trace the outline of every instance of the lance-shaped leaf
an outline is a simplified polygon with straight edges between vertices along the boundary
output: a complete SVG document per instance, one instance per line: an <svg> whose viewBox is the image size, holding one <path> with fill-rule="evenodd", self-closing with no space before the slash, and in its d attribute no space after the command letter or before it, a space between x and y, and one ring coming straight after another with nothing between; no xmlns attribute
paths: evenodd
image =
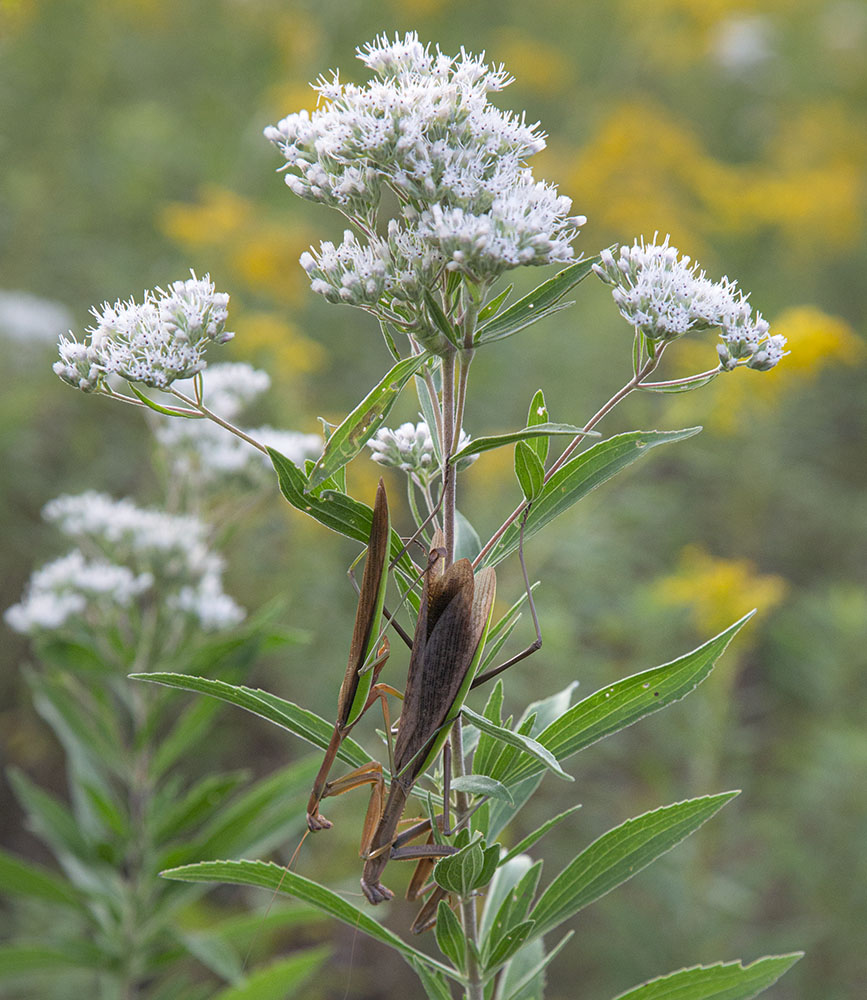
<svg viewBox="0 0 867 1000"><path fill-rule="evenodd" d="M453 978L459 978L459 974L445 965L413 948L373 919L370 915L324 887L274 863L258 861L239 860L206 862L178 867L161 873L164 878L190 882L215 882L246 885L263 888L298 898L357 930L391 947L410 962L417 962Z"/></svg>
<svg viewBox="0 0 867 1000"><path fill-rule="evenodd" d="M699 966L683 969L668 975L654 979L618 996L615 1000L749 1000L765 990L780 978L789 968L803 956L803 951L779 956L766 956L745 966L740 962L718 963L711 966Z"/></svg>
<svg viewBox="0 0 867 1000"><path fill-rule="evenodd" d="M509 284L504 290L499 293L484 306L479 313L478 320L479 325L483 325L489 320L496 316L504 305L514 287L513 284Z"/></svg>
<svg viewBox="0 0 867 1000"><path fill-rule="evenodd" d="M450 907L447 900L443 899L439 902L437 911L436 934L437 944L441 951L452 963L458 969L463 970L465 961L466 945L466 939L460 924Z"/></svg>
<svg viewBox="0 0 867 1000"><path fill-rule="evenodd" d="M429 355L421 354L399 361L337 427L327 441L322 455L315 464L311 472L307 489L314 489L340 470L360 452L367 441L382 425L406 384L428 359Z"/></svg>
<svg viewBox="0 0 867 1000"><path fill-rule="evenodd" d="M76 907L81 899L74 887L59 875L41 866L0 850L0 890L3 894L26 896L46 900L52 903Z"/></svg>
<svg viewBox="0 0 867 1000"><path fill-rule="evenodd" d="M509 337L570 304L558 304L563 297L592 271L593 265L599 261L599 256L576 262L541 284L513 305L479 327L475 337L475 345L480 345Z"/></svg>
<svg viewBox="0 0 867 1000"><path fill-rule="evenodd" d="M599 690L568 709L538 735L537 741L559 759L563 760L605 737L631 725L640 719L684 697L707 677L733 637L755 613L751 612L723 632L689 653L671 662L631 676ZM510 785L538 772L541 768L534 759L525 756L515 763L507 778Z"/></svg>
<svg viewBox="0 0 867 1000"><path fill-rule="evenodd" d="M512 444L520 441L535 442L536 439L545 440L553 436L564 436L573 437L583 434L589 437L600 437L599 433L594 431L585 432L582 428L571 424L545 422L526 426L518 430L496 435L491 435L474 439L451 458L451 465L468 456Z"/></svg>
<svg viewBox="0 0 867 1000"><path fill-rule="evenodd" d="M573 781L573 777L564 772L554 754L538 741L530 737L494 724L488 719L476 713L464 706L462 711L465 718L482 732L492 736L503 743L523 751L533 759L537 766L534 770L539 770L547 768L564 780ZM509 776L510 783L514 781L512 772Z"/></svg>
<svg viewBox="0 0 867 1000"><path fill-rule="evenodd" d="M304 474L292 461L270 447L268 452L277 473L280 489L285 499L294 507L332 530L367 545L372 531L373 510L365 504L337 490L305 491L308 487L308 481ZM390 555L393 560L404 549L404 543L393 529L391 533ZM396 566L414 579L417 575L415 567L405 552Z"/></svg>
<svg viewBox="0 0 867 1000"><path fill-rule="evenodd" d="M241 981L215 994L212 1000L290 1000L297 996L305 996L308 992L305 987L330 954L329 947L318 947L305 949L278 960L263 968L256 969Z"/></svg>
<svg viewBox="0 0 867 1000"><path fill-rule="evenodd" d="M567 818L583 806L579 803L550 819L524 838L501 859L500 865L505 865L520 855L526 852L558 823Z"/></svg>
<svg viewBox="0 0 867 1000"><path fill-rule="evenodd" d="M327 750L333 731L333 725L311 711L301 708L295 704L264 691L230 684L223 681L174 673L154 672L128 675L133 679L140 680L207 695L237 706L281 727L317 747ZM336 756L356 768L368 762L369 757L360 745L348 737L342 744Z"/></svg>
<svg viewBox="0 0 867 1000"><path fill-rule="evenodd" d="M533 503L525 524L524 536L526 540L593 490L636 461L656 446L685 439L699 432L700 426L672 432L640 431L621 434L597 443L566 463L549 478ZM494 566L519 548L520 525L516 522L509 526L484 558L483 565Z"/></svg>
<svg viewBox="0 0 867 1000"><path fill-rule="evenodd" d="M531 501L537 497L543 487L545 471L543 465L536 452L526 442L520 441L515 446L514 466L516 475L523 494L526 500Z"/></svg>
<svg viewBox="0 0 867 1000"><path fill-rule="evenodd" d="M528 410L527 423L528 428L537 427L548 422L549 415L543 392L541 388L534 394ZM546 462L549 449L549 441L547 437L541 437L533 440L530 444L543 466Z"/></svg>
<svg viewBox="0 0 867 1000"><path fill-rule="evenodd" d="M627 821L596 840L560 873L546 889L529 915L535 922L533 935L543 935L571 917L581 909L627 880L695 831L738 793L734 791L690 800L663 807Z"/></svg>

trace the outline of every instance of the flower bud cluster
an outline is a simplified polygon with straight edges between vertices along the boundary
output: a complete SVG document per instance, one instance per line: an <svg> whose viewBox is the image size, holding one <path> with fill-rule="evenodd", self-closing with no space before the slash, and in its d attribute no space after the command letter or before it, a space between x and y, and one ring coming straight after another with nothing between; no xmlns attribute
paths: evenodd
<svg viewBox="0 0 867 1000"><path fill-rule="evenodd" d="M163 390L177 379L190 378L205 367L204 352L209 343L225 343L234 335L224 329L227 316L228 295L217 292L208 275L200 279L191 271L191 279L173 282L167 290L160 288L145 292L143 303L117 301L113 306L106 302L101 309L92 309L96 324L88 328L83 342L63 337L59 344L60 360L53 365L55 373L67 383L88 392L102 388L107 376L114 375Z"/></svg>
<svg viewBox="0 0 867 1000"><path fill-rule="evenodd" d="M381 428L372 439L367 442L373 460L382 465L399 469L415 477L420 483L425 484L438 475L439 470L435 457L433 441L427 423L423 420L416 424L408 421L395 429ZM461 429L457 450L466 446L472 439ZM458 463L458 470L468 467L478 456L472 455Z"/></svg>
<svg viewBox="0 0 867 1000"><path fill-rule="evenodd" d="M722 342L718 347L722 367L726 370L742 365L764 371L776 365L784 354L785 337L768 335L768 324L758 312L754 315L747 296L727 276L715 283L686 255L681 256L667 236L663 243L636 241L632 247L620 246L617 256L610 250L602 251L600 263L592 268L600 278L612 287L612 295L622 315L639 331L653 341L671 341L689 333L718 328Z"/></svg>
<svg viewBox="0 0 867 1000"><path fill-rule="evenodd" d="M119 614L139 602L152 602L159 596L167 610L191 619L202 629L228 629L243 619L244 612L222 589L223 560L208 548L206 524L192 516L173 516L158 510L140 508L128 499L116 501L104 494L90 491L83 494L60 496L46 505L42 515L78 545L70 553L34 572L22 601L7 610L5 617L11 627L28 634L42 633L85 622L102 629L117 621Z"/></svg>
<svg viewBox="0 0 867 1000"><path fill-rule="evenodd" d="M338 74L316 83L321 105L315 111L292 114L264 132L285 159L286 183L299 196L337 208L366 233L372 235L384 185L394 191L401 206L399 218L392 220L386 242L371 236L365 248L349 235L339 247L324 242L318 254L305 254L301 260L315 291L332 301L387 309L394 299L418 303L418 294L400 288L407 279L430 289L446 267L463 272L477 282L489 282L508 269L523 265L568 261L574 257L571 244L584 217L570 216L571 202L552 187L535 181L525 159L546 146L538 125L489 104L488 93L501 90L512 81L501 67L493 67L464 50L455 58L421 44L415 32L389 42L385 35L359 50L359 58L377 76L366 85L341 84Z"/></svg>

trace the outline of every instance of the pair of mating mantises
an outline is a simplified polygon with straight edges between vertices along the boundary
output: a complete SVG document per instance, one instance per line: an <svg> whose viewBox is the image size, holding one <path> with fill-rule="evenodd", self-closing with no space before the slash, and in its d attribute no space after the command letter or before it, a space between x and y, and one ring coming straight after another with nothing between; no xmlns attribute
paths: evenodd
<svg viewBox="0 0 867 1000"><path fill-rule="evenodd" d="M468 559L462 558L447 566L442 532L435 531L423 576L423 586L404 695L377 679L389 655L389 641L379 629L383 615L392 620L384 604L389 565L391 526L385 487L380 480L373 511L372 526L347 668L339 693L337 721L307 805L307 823L311 832L326 829L333 825L318 812L321 800L369 783L373 786L362 835L361 855L364 860L361 888L372 905L390 899L394 894L380 880L389 859L417 860L418 864L406 895L410 900L431 892L411 928L417 934L435 925L438 903L447 895L440 887L426 885L436 860L456 852L458 848L436 842L430 819L420 821L398 835L398 827L414 784L443 749L445 790L443 814L434 820L441 831L449 835L449 733L470 688L485 682L542 645L537 624L537 641L505 663L476 676L492 614L496 583L494 570L488 567L475 574ZM381 764L373 761L338 779L329 781L327 777L341 744L366 710L381 701L389 749L391 778L387 793ZM404 698L393 746L386 694ZM427 843L410 843L427 833ZM458 816L458 827L468 820Z"/></svg>

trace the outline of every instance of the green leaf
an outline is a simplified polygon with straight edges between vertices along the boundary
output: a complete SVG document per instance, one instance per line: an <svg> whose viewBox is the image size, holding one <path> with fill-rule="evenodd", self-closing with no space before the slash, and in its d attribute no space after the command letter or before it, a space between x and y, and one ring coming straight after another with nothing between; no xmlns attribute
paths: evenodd
<svg viewBox="0 0 867 1000"><path fill-rule="evenodd" d="M464 706L462 712L465 718L483 733L489 734L501 742L525 752L534 758L536 762L550 770L563 780L570 781L575 780L569 775L563 771L554 755L534 739L505 728L498 726Z"/></svg>
<svg viewBox="0 0 867 1000"><path fill-rule="evenodd" d="M739 961L682 969L669 975L654 979L618 996L615 1000L750 1000L773 984L796 962L803 956L802 951L780 956L766 956L745 966Z"/></svg>
<svg viewBox="0 0 867 1000"><path fill-rule="evenodd" d="M15 795L28 816L28 826L50 846L59 859L66 855L82 860L95 861L92 845L83 837L75 818L69 808L56 797L37 786L17 768L9 768L8 775Z"/></svg>
<svg viewBox="0 0 867 1000"><path fill-rule="evenodd" d="M221 991L214 995L213 1000L288 1000L301 994L304 987L321 967L330 954L330 950L327 946L307 949L292 954L250 974L244 980Z"/></svg>
<svg viewBox="0 0 867 1000"><path fill-rule="evenodd" d="M316 714L262 690L233 685L223 681L175 673L154 672L129 675L131 679L140 680L207 695L237 706L277 725L321 749L327 749L334 730L334 724L327 722ZM369 757L360 745L348 737L343 742L337 756L355 768L369 761Z"/></svg>
<svg viewBox="0 0 867 1000"><path fill-rule="evenodd" d="M695 427L673 432L640 431L621 434L597 443L566 463L551 476L534 502L527 519L524 534L526 540L597 487L659 445L686 439L697 433L701 428ZM494 566L519 548L520 525L516 522L509 526L483 560L483 565Z"/></svg>
<svg viewBox="0 0 867 1000"><path fill-rule="evenodd" d="M433 970L428 966L417 961L409 962L418 976L429 1000L453 1000L451 991L442 973Z"/></svg>
<svg viewBox="0 0 867 1000"><path fill-rule="evenodd" d="M549 415L543 392L541 388L534 395L528 410L527 428L536 427L547 424ZM549 441L547 437L540 437L532 440L530 444L543 466L547 458L549 447Z"/></svg>
<svg viewBox="0 0 867 1000"><path fill-rule="evenodd" d="M157 843L161 843L197 826L221 808L225 800L247 776L247 772L237 771L230 773L206 776L197 782L160 815L155 827L154 838Z"/></svg>
<svg viewBox="0 0 867 1000"><path fill-rule="evenodd" d="M691 834L739 793L735 791L693 799L663 807L629 820L598 838L565 868L546 889L530 915L536 922L533 934L544 935L585 907L634 875Z"/></svg>
<svg viewBox="0 0 867 1000"><path fill-rule="evenodd" d="M468 456L523 441L530 442L532 447L542 450L547 454L547 439L553 436L563 436L574 437L580 434L590 437L599 437L599 433L594 431L585 432L583 428L570 424L545 422L501 434L475 438L451 458L452 464Z"/></svg>
<svg viewBox="0 0 867 1000"><path fill-rule="evenodd" d="M466 948L466 940L460 923L448 904L447 900L443 899L438 905L436 925L435 929L437 944L441 951L457 969L464 971Z"/></svg>
<svg viewBox="0 0 867 1000"><path fill-rule="evenodd" d="M543 487L545 472L543 465L535 451L526 442L520 441L515 446L514 465L515 473L525 499L532 502L538 495Z"/></svg>
<svg viewBox="0 0 867 1000"><path fill-rule="evenodd" d="M373 919L370 915L324 887L278 865L259 861L240 860L205 862L184 866L162 872L163 877L183 881L204 883L217 882L254 886L296 897L312 905L333 917L394 949L410 962L417 961L457 979L455 971L413 948Z"/></svg>
<svg viewBox="0 0 867 1000"><path fill-rule="evenodd" d="M185 949L206 968L223 980L233 983L239 982L243 975L243 962L233 944L221 941L208 934L200 934L184 930L175 926L172 930L172 934Z"/></svg>
<svg viewBox="0 0 867 1000"><path fill-rule="evenodd" d="M511 928L501 937L485 965L485 971L489 974L495 971L515 954L527 940L534 927L534 920L528 920L520 923Z"/></svg>
<svg viewBox="0 0 867 1000"><path fill-rule="evenodd" d="M528 969L524 973L513 986L509 981L510 992L505 993L505 1000L516 1000L525 995L524 992L554 959L573 936L574 931L570 931L562 938L554 948Z"/></svg>
<svg viewBox="0 0 867 1000"><path fill-rule="evenodd" d="M308 487L308 481L302 472L292 461L269 447L268 452L277 473L280 489L285 499L294 507L332 530L367 545L371 534L372 522L372 508L337 490L322 490L319 494L304 492ZM392 528L391 539L391 558L395 557L405 548L399 536ZM409 557L405 552L397 565L411 575L417 575Z"/></svg>
<svg viewBox="0 0 867 1000"><path fill-rule="evenodd" d="M700 379L696 379L685 384L675 385L656 385L652 383L639 383L638 388L644 391L666 394L676 394L691 391L705 386L714 380L722 371L715 371L705 377Z"/></svg>
<svg viewBox="0 0 867 1000"><path fill-rule="evenodd" d="M455 548L454 559L467 558L472 562L477 556L481 550L481 542L477 533L470 522L460 511L455 509Z"/></svg>
<svg viewBox="0 0 867 1000"><path fill-rule="evenodd" d="M583 806L579 803L550 819L524 838L501 859L500 864L505 865L519 855L526 852L557 824L571 815Z"/></svg>
<svg viewBox="0 0 867 1000"><path fill-rule="evenodd" d="M191 851L201 860L209 860L237 852L263 852L276 840L281 841L291 830L303 826L304 804L321 761L317 754L311 754L260 780L219 810L196 838L195 843L186 847L185 856L174 863L190 860Z"/></svg>
<svg viewBox="0 0 867 1000"><path fill-rule="evenodd" d="M151 776L160 777L204 738L211 728L220 705L215 701L208 699L197 699L184 711L169 731L160 737L151 762Z"/></svg>
<svg viewBox="0 0 867 1000"><path fill-rule="evenodd" d="M563 760L605 737L631 725L640 719L684 697L706 678L732 638L755 612L751 612L723 632L691 652L669 663L631 676L599 690L576 704L547 727L538 737L538 741L559 759ZM509 783L537 772L540 768L536 761L524 757L516 766Z"/></svg>
<svg viewBox="0 0 867 1000"><path fill-rule="evenodd" d="M427 387L427 383L423 377L416 375L415 385L421 411L421 415L427 425L432 444L437 467L442 468L442 456L435 414L430 395Z"/></svg>
<svg viewBox="0 0 867 1000"><path fill-rule="evenodd" d="M452 779L451 788L456 791L463 792L468 792L475 795L482 795L495 799L501 799L509 803L514 804L513 798L508 788L498 781L482 774L473 774Z"/></svg>
<svg viewBox="0 0 867 1000"><path fill-rule="evenodd" d="M337 427L326 443L322 455L316 462L310 475L307 490L314 489L340 470L360 452L367 441L381 426L406 384L428 359L429 355L424 353L399 361Z"/></svg>
<svg viewBox="0 0 867 1000"><path fill-rule="evenodd" d="M489 769L499 752L500 745L496 738L486 733L480 733L478 744L473 759L473 768L477 775L485 775L489 773ZM483 713L484 717L495 726L502 727L502 707L504 699L504 689L502 680L498 678L491 691Z"/></svg>
<svg viewBox="0 0 867 1000"><path fill-rule="evenodd" d="M439 860L434 869L433 876L438 885L450 892L465 896L487 885L495 873L499 857L499 844L486 847L480 839L476 839L455 853Z"/></svg>
<svg viewBox="0 0 867 1000"><path fill-rule="evenodd" d="M513 284L509 284L505 289L492 299L480 310L478 318L478 324L482 325L486 322L494 317L499 312L513 289Z"/></svg>
<svg viewBox="0 0 867 1000"><path fill-rule="evenodd" d="M48 972L60 971L72 968L87 968L94 969L104 965L106 960L103 952L95 946L84 941L71 941L52 945L30 944L24 943L0 945L0 980Z"/></svg>
<svg viewBox="0 0 867 1000"><path fill-rule="evenodd" d="M520 943L505 955L500 946L507 934L519 925L524 924L535 894L542 868L542 862L537 862L526 869L523 875L505 894L501 893L501 879L496 879L497 894L501 901L493 920L485 923L486 934L483 940L483 958L488 969L505 962L519 949ZM520 871L523 865L514 865L514 871ZM493 893L494 883L489 891ZM497 875L504 870L500 868ZM486 904L486 917L488 916Z"/></svg>
<svg viewBox="0 0 867 1000"><path fill-rule="evenodd" d="M591 272L593 264L599 262L599 257L592 257L572 264L541 284L513 305L478 328L475 338L475 346L506 338L561 309L565 308L565 304L556 305L562 298Z"/></svg>
<svg viewBox="0 0 867 1000"><path fill-rule="evenodd" d="M459 346L459 339L458 332L453 324L449 320L435 296L431 293L429 289L424 289L424 301L429 315L437 328L453 346Z"/></svg>
<svg viewBox="0 0 867 1000"><path fill-rule="evenodd" d="M166 407L159 404L143 393L131 382L127 381L128 387L139 400L147 407L161 414L173 417L180 417L190 419L206 419L204 414L186 411L186 408L182 409L174 407Z"/></svg>
<svg viewBox="0 0 867 1000"><path fill-rule="evenodd" d="M45 900L63 905L78 906L79 900L77 892L65 879L46 868L24 860L0 849L0 891L5 894L26 896Z"/></svg>

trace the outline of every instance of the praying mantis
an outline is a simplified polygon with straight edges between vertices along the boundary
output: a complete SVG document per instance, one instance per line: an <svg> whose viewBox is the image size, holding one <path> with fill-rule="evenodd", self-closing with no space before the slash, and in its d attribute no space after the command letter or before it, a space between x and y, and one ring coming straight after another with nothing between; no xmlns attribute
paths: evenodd
<svg viewBox="0 0 867 1000"><path fill-rule="evenodd" d="M460 559L447 566L443 534L435 531L428 556L397 736L393 749L386 694L402 695L377 679L389 655L388 640L378 631L384 607L391 529L385 488L380 480L373 511L372 527L347 668L338 698L338 711L333 734L306 808L308 828L314 832L332 826L318 811L321 800L369 783L373 786L362 835L361 855L364 860L361 887L368 901L375 905L394 896L380 879L389 860L418 860L418 865L406 896L411 899L420 895L435 860L455 852L455 847L434 843L430 820L423 820L398 836L397 830L413 787L441 750L448 750L447 738L470 690L541 647L541 637L532 605L537 641L509 661L476 677L493 611L496 583L494 570L486 567L475 574L468 559ZM363 713L381 700L389 743L391 781L387 792L381 764L373 761L334 781L327 778L339 747ZM411 928L417 933L434 925L437 903L446 893L436 888ZM409 846L408 842L428 832L426 844ZM448 792L443 816L437 821L447 826Z"/></svg>

